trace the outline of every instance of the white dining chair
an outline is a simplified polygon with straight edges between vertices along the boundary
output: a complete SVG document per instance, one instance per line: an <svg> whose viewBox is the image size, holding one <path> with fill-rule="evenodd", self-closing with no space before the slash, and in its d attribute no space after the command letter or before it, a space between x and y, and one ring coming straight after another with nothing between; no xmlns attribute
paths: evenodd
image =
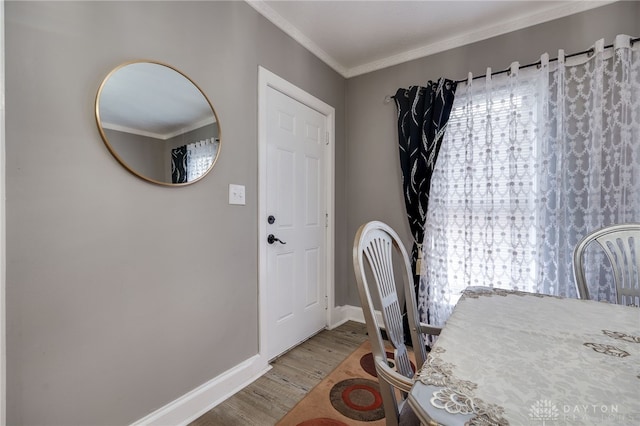
<svg viewBox="0 0 640 426"><path fill-rule="evenodd" d="M436 335L440 334L440 329L420 322L414 293L413 276L408 255L397 233L390 226L378 221L363 224L356 233L353 250L353 261L357 284L368 333L382 397L387 426L394 426L405 424L420 424L406 401L406 397L413 384L415 372L412 367L408 349L405 343L405 333L403 327L403 307L405 303L413 350L418 370L426 360L426 348L423 334ZM388 360L381 329L385 328L387 339L393 348L394 360ZM380 306L380 314L375 311L374 306ZM402 280L396 280L396 275L402 275ZM389 361L393 361L394 368L390 367Z"/></svg>
<svg viewBox="0 0 640 426"><path fill-rule="evenodd" d="M580 299L590 299L588 286L585 277L584 259L585 251L591 243L596 242L605 253L612 267L614 278L617 304L640 306L640 223L628 223L608 226L595 231L584 237L577 245L574 251L574 273Z"/></svg>

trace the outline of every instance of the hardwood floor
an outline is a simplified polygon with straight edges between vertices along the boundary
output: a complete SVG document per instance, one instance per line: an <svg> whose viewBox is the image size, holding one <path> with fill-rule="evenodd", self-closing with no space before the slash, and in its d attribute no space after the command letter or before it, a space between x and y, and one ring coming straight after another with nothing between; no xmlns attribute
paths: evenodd
<svg viewBox="0 0 640 426"><path fill-rule="evenodd" d="M325 330L284 354L272 362L272 369L253 383L191 423L190 426L266 426L273 425L279 420L316 385L367 338L365 325L350 321L333 330Z"/></svg>

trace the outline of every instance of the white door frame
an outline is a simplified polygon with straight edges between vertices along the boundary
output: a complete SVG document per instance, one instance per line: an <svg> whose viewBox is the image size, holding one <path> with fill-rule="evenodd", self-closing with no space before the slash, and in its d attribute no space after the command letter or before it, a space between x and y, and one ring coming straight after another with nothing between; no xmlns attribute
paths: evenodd
<svg viewBox="0 0 640 426"><path fill-rule="evenodd" d="M330 325L330 321L335 304L334 281L334 259L335 247L334 234L335 228L334 224L335 210L334 204L335 196L335 143L335 109L331 106L318 99L259 65L258 70L258 265L259 353L261 357L265 357L267 345L268 298L266 293L267 279L267 247L265 243L267 232L266 186L267 138L267 90L269 86L327 117L327 125L328 145L325 151L325 176L327 224L326 231L326 300L327 304L326 325Z"/></svg>

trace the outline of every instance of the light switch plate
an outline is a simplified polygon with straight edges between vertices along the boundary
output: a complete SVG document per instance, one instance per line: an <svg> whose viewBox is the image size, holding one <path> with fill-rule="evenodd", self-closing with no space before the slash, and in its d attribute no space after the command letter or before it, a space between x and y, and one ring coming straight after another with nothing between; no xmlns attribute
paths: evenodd
<svg viewBox="0 0 640 426"><path fill-rule="evenodd" d="M234 205L246 205L245 198L245 185L229 184L229 204Z"/></svg>

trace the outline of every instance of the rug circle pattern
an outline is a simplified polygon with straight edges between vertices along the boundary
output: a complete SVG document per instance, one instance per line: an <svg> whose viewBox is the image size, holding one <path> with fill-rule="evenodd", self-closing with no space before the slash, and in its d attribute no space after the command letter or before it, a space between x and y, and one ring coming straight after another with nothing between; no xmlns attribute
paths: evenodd
<svg viewBox="0 0 640 426"><path fill-rule="evenodd" d="M343 415L351 419L361 421L374 421L384 418L384 411L378 383L369 379L361 378L352 378L340 382L334 385L330 393L330 401L334 408Z"/></svg>
<svg viewBox="0 0 640 426"><path fill-rule="evenodd" d="M373 354L370 352L361 357L360 362L361 368L372 376L377 378L377 372L375 366ZM386 351L386 355L388 360L388 364L390 368L395 369L395 364L393 360L394 358L394 353ZM415 374L416 369L415 364L411 361L411 366Z"/></svg>
<svg viewBox="0 0 640 426"><path fill-rule="evenodd" d="M377 378L377 373L372 352L369 352L361 357L360 361L360 365L362 369L372 376ZM387 358L390 360L388 365L392 368L396 367L393 362L393 353L389 352L386 352Z"/></svg>
<svg viewBox="0 0 640 426"><path fill-rule="evenodd" d="M317 385L288 413L276 424L279 426L385 426L384 409L377 379L371 371L375 372L370 343L366 341L353 352L337 367Z"/></svg>

